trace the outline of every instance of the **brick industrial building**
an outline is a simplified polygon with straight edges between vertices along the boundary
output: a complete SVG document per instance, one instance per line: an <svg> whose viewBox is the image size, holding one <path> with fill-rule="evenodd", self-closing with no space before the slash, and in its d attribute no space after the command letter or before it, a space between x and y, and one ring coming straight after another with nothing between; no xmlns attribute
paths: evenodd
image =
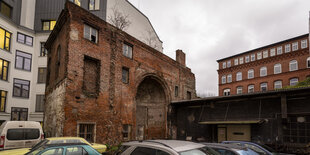
<svg viewBox="0 0 310 155"><path fill-rule="evenodd" d="M287 86L294 85L299 81L303 81L308 77L310 77L310 69L309 40L309 34L304 35L279 42L259 48L242 53L218 60L219 67L218 71L219 85L219 96L224 96L231 95L266 91L273 90Z"/></svg>
<svg viewBox="0 0 310 155"><path fill-rule="evenodd" d="M170 129L170 125L167 120L167 113L169 113L169 102L174 101L196 98L195 85L195 76L185 64L185 54L180 50L176 50L176 61L124 32L114 27L86 10L71 3L66 3L65 8L60 15L54 29L48 39L45 45L49 52L48 59L45 114L44 119L44 130L47 137L56 136L79 136L84 137L88 140L103 143L115 144L127 139L140 139L163 138L171 136L173 132Z"/></svg>

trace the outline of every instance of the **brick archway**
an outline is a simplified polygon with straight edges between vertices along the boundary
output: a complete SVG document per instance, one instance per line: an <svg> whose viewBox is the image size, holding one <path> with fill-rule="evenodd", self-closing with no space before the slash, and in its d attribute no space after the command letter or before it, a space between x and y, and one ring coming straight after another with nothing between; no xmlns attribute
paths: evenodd
<svg viewBox="0 0 310 155"><path fill-rule="evenodd" d="M136 140L153 139L162 139L166 137L167 125L167 107L169 99L165 83L157 77L152 75L148 75L143 78L137 87L136 95L135 99L136 103L136 127L135 125L136 133Z"/></svg>

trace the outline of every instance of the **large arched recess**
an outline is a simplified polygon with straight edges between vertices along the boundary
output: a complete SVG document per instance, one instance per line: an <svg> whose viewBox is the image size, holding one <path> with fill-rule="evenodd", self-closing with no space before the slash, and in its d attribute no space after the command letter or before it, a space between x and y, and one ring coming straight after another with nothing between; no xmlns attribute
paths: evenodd
<svg viewBox="0 0 310 155"><path fill-rule="evenodd" d="M167 110L170 99L169 90L167 85L165 81L154 74L149 74L142 77L137 86L135 101L136 105L136 121L135 132L137 140L152 139L162 139L167 137Z"/></svg>

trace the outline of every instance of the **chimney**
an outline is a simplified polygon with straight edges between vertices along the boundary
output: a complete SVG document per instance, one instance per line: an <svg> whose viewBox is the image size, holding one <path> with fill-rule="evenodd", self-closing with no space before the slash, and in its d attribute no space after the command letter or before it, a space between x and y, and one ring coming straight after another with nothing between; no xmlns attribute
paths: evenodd
<svg viewBox="0 0 310 155"><path fill-rule="evenodd" d="M176 61L182 65L182 66L186 67L185 60L185 54L182 50L178 49L177 51L176 49Z"/></svg>

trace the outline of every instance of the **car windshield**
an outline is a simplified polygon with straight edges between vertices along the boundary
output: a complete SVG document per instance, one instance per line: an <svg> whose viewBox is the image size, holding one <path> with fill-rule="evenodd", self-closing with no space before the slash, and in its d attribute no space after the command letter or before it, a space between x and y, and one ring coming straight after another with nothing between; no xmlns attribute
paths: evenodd
<svg viewBox="0 0 310 155"><path fill-rule="evenodd" d="M36 149L46 144L46 142L47 144L49 140L45 139L43 140L42 140L31 148L31 151Z"/></svg>
<svg viewBox="0 0 310 155"><path fill-rule="evenodd" d="M220 155L220 154L216 152L216 151L212 149L207 147L202 147L204 148L200 148L184 151L178 153L181 155Z"/></svg>
<svg viewBox="0 0 310 155"><path fill-rule="evenodd" d="M26 153L26 155L35 155L46 148L46 146L41 146L43 145L39 146L35 147L37 148L33 148L29 151L31 152Z"/></svg>

